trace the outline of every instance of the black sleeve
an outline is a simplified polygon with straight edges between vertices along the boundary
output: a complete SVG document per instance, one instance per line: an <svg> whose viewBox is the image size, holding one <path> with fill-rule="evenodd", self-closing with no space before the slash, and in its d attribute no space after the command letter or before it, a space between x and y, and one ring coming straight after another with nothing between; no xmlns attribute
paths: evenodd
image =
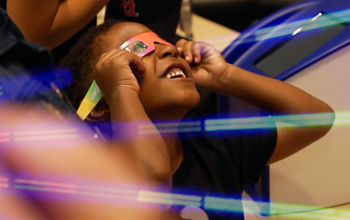
<svg viewBox="0 0 350 220"><path fill-rule="evenodd" d="M4 9L5 10L6 10L7 2L6 0L0 0L0 7Z"/></svg>

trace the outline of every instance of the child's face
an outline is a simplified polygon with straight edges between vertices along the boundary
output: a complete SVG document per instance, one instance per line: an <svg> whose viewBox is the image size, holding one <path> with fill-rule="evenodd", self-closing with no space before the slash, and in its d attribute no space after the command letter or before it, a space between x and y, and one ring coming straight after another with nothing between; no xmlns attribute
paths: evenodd
<svg viewBox="0 0 350 220"><path fill-rule="evenodd" d="M145 73L141 76L139 81L140 89L139 97L148 116L152 119L174 119L181 118L192 108L199 102L199 95L195 86L190 66L179 54L175 46L156 43L154 51L146 55L142 59L146 67ZM138 34L151 31L148 28L140 24L128 22L124 22L116 25L111 28L106 35L102 38L106 46L106 50L119 47L126 41ZM170 77L172 73L176 73L182 76Z"/></svg>

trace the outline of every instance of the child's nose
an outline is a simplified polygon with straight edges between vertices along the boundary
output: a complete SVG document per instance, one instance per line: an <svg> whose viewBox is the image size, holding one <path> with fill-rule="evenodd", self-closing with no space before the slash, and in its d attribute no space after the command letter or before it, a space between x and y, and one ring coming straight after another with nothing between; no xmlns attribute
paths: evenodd
<svg viewBox="0 0 350 220"><path fill-rule="evenodd" d="M169 56L176 57L178 56L178 52L175 46L171 45L167 45L158 43L154 44L156 45L157 56L160 58L164 58Z"/></svg>

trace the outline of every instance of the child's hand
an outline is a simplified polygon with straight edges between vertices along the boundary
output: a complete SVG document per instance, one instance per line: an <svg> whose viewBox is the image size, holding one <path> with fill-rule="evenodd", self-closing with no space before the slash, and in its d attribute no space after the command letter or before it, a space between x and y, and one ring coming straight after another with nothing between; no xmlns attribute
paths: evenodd
<svg viewBox="0 0 350 220"><path fill-rule="evenodd" d="M219 80L224 74L228 66L228 65L222 56L220 52L216 50L213 46L204 42L198 42L188 41L184 39L180 39L176 44L177 49L186 61L191 65L193 76L197 86L200 88L212 91L215 90L213 83Z"/></svg>
<svg viewBox="0 0 350 220"><path fill-rule="evenodd" d="M115 92L120 91L119 89L126 89L131 91L135 91L138 95L140 89L136 78L134 74L141 74L145 71L145 67L140 57L136 55L125 50L114 49L102 54L99 60L95 66L95 70L93 76L102 93L106 99L107 104Z"/></svg>

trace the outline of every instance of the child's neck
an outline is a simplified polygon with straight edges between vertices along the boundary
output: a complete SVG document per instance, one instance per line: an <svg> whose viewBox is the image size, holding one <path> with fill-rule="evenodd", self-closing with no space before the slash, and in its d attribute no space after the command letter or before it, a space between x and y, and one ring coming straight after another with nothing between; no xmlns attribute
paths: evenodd
<svg viewBox="0 0 350 220"><path fill-rule="evenodd" d="M169 152L169 156L170 158L172 175L174 174L179 167L183 159L183 150L181 141L178 134L176 133L171 133L173 134L168 134L162 135L165 142L168 148Z"/></svg>

